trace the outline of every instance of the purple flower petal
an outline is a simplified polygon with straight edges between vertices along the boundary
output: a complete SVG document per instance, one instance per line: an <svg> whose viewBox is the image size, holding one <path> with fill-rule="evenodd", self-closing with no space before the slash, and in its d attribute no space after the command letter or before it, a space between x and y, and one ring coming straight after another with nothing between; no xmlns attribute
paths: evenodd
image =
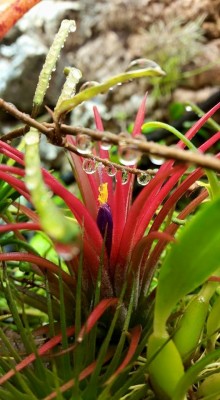
<svg viewBox="0 0 220 400"><path fill-rule="evenodd" d="M101 205L98 212L97 219L97 224L101 234L104 239L105 237L105 244L108 256L110 257L112 242L112 238L113 224L112 215L110 207L106 202L105 204Z"/></svg>

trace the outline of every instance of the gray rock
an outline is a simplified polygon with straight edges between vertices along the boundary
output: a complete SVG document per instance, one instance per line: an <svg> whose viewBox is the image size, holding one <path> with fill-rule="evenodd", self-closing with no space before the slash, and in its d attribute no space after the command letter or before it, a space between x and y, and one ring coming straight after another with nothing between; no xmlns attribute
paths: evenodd
<svg viewBox="0 0 220 400"><path fill-rule="evenodd" d="M78 11L79 7L79 2L75 1L58 1L46 0L38 4L29 11L16 25L12 30L9 35L0 47L0 74L1 78L0 85L0 97L14 104L21 110L30 113L32 108L32 101L40 72L53 39L58 30L62 20L66 18L72 19ZM55 105L64 81L63 69L68 63L65 55L63 54L58 64L56 72L53 75L49 89L46 95L45 102L51 106Z"/></svg>
<svg viewBox="0 0 220 400"><path fill-rule="evenodd" d="M26 35L23 35L18 38L16 42L9 46L2 45L0 49L0 73L1 77L0 86L0 95L1 97L17 106L24 111L29 111L32 105L32 101L38 77L47 52L47 48L44 44L39 42L38 37L30 37Z"/></svg>
<svg viewBox="0 0 220 400"><path fill-rule="evenodd" d="M50 45L54 38L55 34L56 34L63 19L75 19L76 16L81 7L80 6L80 2L76 1L62 1L44 0L39 3L34 7L26 14L23 17L16 25L17 29L22 33L32 35L33 31L37 34L44 38L47 42Z"/></svg>

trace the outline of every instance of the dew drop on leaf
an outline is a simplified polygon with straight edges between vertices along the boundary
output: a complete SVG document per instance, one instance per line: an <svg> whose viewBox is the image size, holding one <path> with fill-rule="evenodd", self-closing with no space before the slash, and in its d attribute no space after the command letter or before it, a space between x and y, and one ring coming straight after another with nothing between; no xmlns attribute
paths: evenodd
<svg viewBox="0 0 220 400"><path fill-rule="evenodd" d="M100 83L96 81L88 81L84 83L83 83L80 88L79 91L80 92L84 90L98 85Z"/></svg>
<svg viewBox="0 0 220 400"><path fill-rule="evenodd" d="M79 153L83 154L87 154L91 153L92 149L92 144L91 140L89 136L85 134L80 134L76 135L76 147Z"/></svg>
<svg viewBox="0 0 220 400"><path fill-rule="evenodd" d="M150 155L149 158L152 163L159 166L163 164L165 161L166 160L162 157L154 155Z"/></svg>
<svg viewBox="0 0 220 400"><path fill-rule="evenodd" d="M113 165L109 165L104 168L106 169L104 169L107 174L107 175L112 177L116 175L117 171L117 170Z"/></svg>
<svg viewBox="0 0 220 400"><path fill-rule="evenodd" d="M118 151L119 160L121 164L127 166L131 166L137 163L139 159L140 153L136 150L127 145L122 145L124 146L119 146Z"/></svg>
<svg viewBox="0 0 220 400"><path fill-rule="evenodd" d="M134 60L127 66L126 72L142 69L160 69L159 65L155 62L151 60L143 58L139 58Z"/></svg>
<svg viewBox="0 0 220 400"><path fill-rule="evenodd" d="M97 169L97 165L95 160L91 159L84 159L82 166L83 170L88 174L92 174L95 173L96 169Z"/></svg>
<svg viewBox="0 0 220 400"><path fill-rule="evenodd" d="M100 144L101 149L104 150L109 150L111 147L111 143L108 142L107 139L103 138Z"/></svg>
<svg viewBox="0 0 220 400"><path fill-rule="evenodd" d="M144 186L148 184L151 178L152 177L148 174L143 172L144 173L140 173L137 177L137 180L138 184Z"/></svg>
<svg viewBox="0 0 220 400"><path fill-rule="evenodd" d="M119 134L120 141L119 139L118 154L118 155L120 163L126 166L131 166L135 164L136 164L140 157L140 153L132 147L127 144L124 139L129 138L130 138L130 134L126 133L123 132Z"/></svg>
<svg viewBox="0 0 220 400"><path fill-rule="evenodd" d="M121 174L121 181L122 185L124 185L128 182L129 176L129 174L127 170L123 170Z"/></svg>

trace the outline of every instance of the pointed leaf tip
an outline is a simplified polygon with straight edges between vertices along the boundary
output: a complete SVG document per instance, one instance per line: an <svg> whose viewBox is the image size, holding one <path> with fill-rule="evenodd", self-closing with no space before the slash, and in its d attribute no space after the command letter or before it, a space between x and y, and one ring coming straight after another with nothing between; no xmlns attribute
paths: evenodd
<svg viewBox="0 0 220 400"><path fill-rule="evenodd" d="M146 93L144 97L138 110L134 125L133 131L132 132L132 136L137 136L135 135L141 134L141 129L144 122L146 109L146 105L147 95L149 93Z"/></svg>
<svg viewBox="0 0 220 400"><path fill-rule="evenodd" d="M98 130L103 131L104 131L104 129L101 117L97 107L95 106L94 105L93 110L94 116L96 127Z"/></svg>

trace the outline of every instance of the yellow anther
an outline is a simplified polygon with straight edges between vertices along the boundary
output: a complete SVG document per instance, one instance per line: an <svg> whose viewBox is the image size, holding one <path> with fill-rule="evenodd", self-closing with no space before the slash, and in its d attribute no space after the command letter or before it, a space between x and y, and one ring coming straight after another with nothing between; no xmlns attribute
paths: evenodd
<svg viewBox="0 0 220 400"><path fill-rule="evenodd" d="M108 183L102 183L101 185L100 183L99 189L99 193L98 200L100 204L101 205L107 203L108 197Z"/></svg>

